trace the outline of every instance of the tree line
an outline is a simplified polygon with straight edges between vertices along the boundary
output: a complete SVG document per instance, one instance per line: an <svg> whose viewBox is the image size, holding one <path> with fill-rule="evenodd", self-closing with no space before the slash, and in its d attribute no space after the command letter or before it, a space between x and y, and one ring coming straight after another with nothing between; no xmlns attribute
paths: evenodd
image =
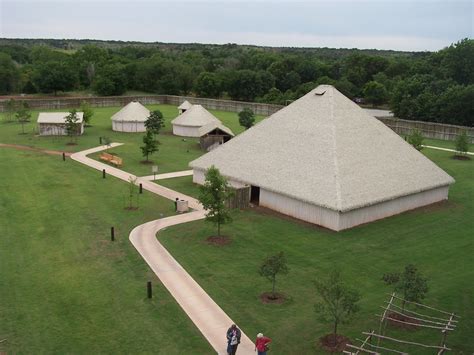
<svg viewBox="0 0 474 355"><path fill-rule="evenodd" d="M91 91L99 95L120 95L129 90L134 90L157 94L186 95L280 104L284 105L302 96L319 84L331 84L351 99L369 104L387 106L400 118L472 126L474 122L473 106L474 96L474 40L464 39L437 52L410 52L293 48L273 48L232 45L181 45L121 44L103 42L83 43L75 48L62 49L51 46L55 40L50 40L47 44L37 45L31 40L0 41L0 94L33 93L53 94L77 90Z"/></svg>

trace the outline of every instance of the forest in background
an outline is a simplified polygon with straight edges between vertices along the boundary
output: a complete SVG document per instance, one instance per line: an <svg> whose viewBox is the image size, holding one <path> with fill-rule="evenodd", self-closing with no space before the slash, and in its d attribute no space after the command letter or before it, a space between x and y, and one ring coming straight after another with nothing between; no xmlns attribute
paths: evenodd
<svg viewBox="0 0 474 355"><path fill-rule="evenodd" d="M287 104L305 94L319 84L332 84L345 95L357 101L376 106L388 106L398 118L470 126L474 126L474 39L464 39L436 52L403 52L397 51L318 48L279 48L229 44L223 45L201 44L175 44L84 40L22 39L0 39L0 94L5 95L24 93L29 94L54 94L72 91L85 91L105 96L122 94L129 90L160 94L181 95L195 95L201 97L218 98L279 104Z"/></svg>

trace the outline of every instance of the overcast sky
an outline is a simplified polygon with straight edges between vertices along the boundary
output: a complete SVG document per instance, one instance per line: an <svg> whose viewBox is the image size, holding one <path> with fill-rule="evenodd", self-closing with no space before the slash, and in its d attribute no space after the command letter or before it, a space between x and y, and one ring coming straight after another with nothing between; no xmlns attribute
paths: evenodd
<svg viewBox="0 0 474 355"><path fill-rule="evenodd" d="M231 43L277 46L392 49L401 50L438 50L465 37L473 38L474 26L474 0L446 0L442 1L426 0L411 1L403 0L344 1L336 0L298 2L258 0L250 1L161 1L63 0L48 1L36 0L0 0L0 37L15 38L63 38L76 39L80 38L170 42Z"/></svg>

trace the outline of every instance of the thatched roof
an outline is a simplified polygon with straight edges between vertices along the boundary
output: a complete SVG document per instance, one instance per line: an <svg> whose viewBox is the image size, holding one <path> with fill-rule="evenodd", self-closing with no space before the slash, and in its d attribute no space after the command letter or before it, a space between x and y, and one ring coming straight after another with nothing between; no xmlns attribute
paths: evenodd
<svg viewBox="0 0 474 355"><path fill-rule="evenodd" d="M150 115L150 111L139 102L137 101L132 101L125 106L110 118L114 121L137 122L145 122Z"/></svg>
<svg viewBox="0 0 474 355"><path fill-rule="evenodd" d="M192 168L206 169L215 164L223 175L246 184L253 185L336 211L346 211L374 204L453 183L454 179L406 142L389 128L366 112L330 85L320 85L315 89L215 150L189 163Z"/></svg>
<svg viewBox="0 0 474 355"><path fill-rule="evenodd" d="M178 105L178 109L182 109L187 110L191 108L193 106L189 101L185 100L179 107Z"/></svg>
<svg viewBox="0 0 474 355"><path fill-rule="evenodd" d="M218 122L212 122L208 124L199 128L199 137L201 137L207 134L217 128L231 136L235 136L231 129L223 125L222 123Z"/></svg>
<svg viewBox="0 0 474 355"><path fill-rule="evenodd" d="M38 116L37 122L40 123L63 124L65 123L65 118L71 113L67 112L40 112ZM83 112L76 112L76 115L78 119L77 123L82 123L83 121Z"/></svg>
<svg viewBox="0 0 474 355"><path fill-rule="evenodd" d="M218 119L203 107L200 105L193 105L182 114L178 116L170 122L174 125L177 125L193 127L201 127L213 122L222 123Z"/></svg>

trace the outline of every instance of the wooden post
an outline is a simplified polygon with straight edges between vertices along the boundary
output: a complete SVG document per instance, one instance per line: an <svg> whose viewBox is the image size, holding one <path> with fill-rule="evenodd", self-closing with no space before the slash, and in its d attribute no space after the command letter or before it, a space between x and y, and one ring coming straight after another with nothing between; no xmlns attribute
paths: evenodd
<svg viewBox="0 0 474 355"><path fill-rule="evenodd" d="M142 182L141 184L140 182L139 187L139 193L142 194L143 192Z"/></svg>
<svg viewBox="0 0 474 355"><path fill-rule="evenodd" d="M102 135L101 137L100 135L99 140L100 145L102 145Z"/></svg>
<svg viewBox="0 0 474 355"><path fill-rule="evenodd" d="M106 172L104 168L102 171L102 176L104 180L106 177Z"/></svg>
<svg viewBox="0 0 474 355"><path fill-rule="evenodd" d="M152 285L151 281L148 281L147 284L147 293L148 299L151 299L152 297Z"/></svg>
<svg viewBox="0 0 474 355"><path fill-rule="evenodd" d="M62 156L63 161L67 160L66 159L65 153L63 151Z"/></svg>
<svg viewBox="0 0 474 355"><path fill-rule="evenodd" d="M114 227L111 227L111 241L114 241L115 239Z"/></svg>

